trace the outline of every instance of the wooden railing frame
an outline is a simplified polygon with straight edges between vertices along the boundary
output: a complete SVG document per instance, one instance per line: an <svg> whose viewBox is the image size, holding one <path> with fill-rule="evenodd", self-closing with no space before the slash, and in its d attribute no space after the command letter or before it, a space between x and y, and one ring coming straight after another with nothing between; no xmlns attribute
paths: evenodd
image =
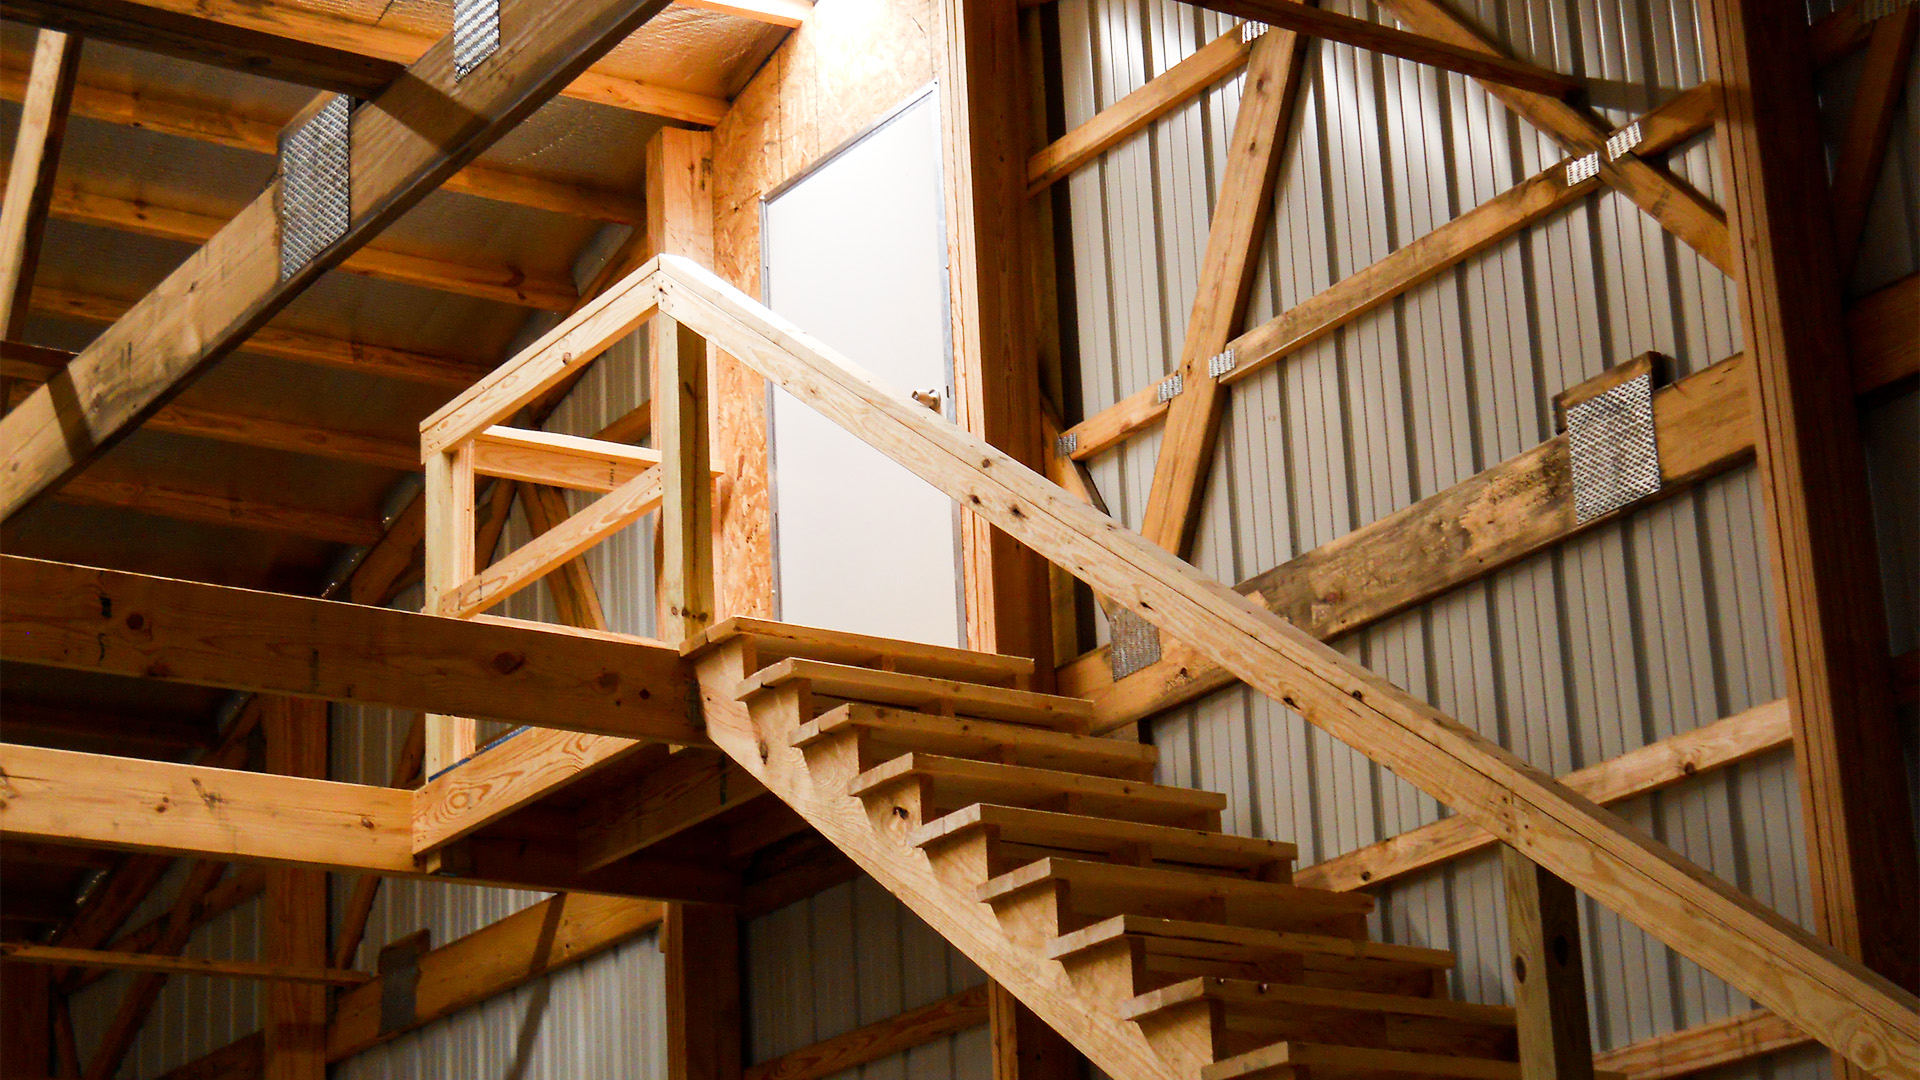
<svg viewBox="0 0 1920 1080"><path fill-rule="evenodd" d="M1920 1077L1920 1001L1587 799L1088 506L980 440L931 414L692 261L663 255L608 292L620 298L570 321L422 424L423 454L454 451L655 312L666 314L1078 577L1232 671L1243 680L1390 769L1835 1050L1881 1076Z"/></svg>

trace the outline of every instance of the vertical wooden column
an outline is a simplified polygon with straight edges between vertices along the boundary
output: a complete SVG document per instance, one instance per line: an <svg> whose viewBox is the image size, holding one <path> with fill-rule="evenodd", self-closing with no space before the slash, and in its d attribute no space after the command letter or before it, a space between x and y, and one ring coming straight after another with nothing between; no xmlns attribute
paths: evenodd
<svg viewBox="0 0 1920 1080"><path fill-rule="evenodd" d="M1018 0L941 0L942 40L936 42L935 66L940 82L956 387L960 425L1030 467L1044 472L1038 354L1034 333L1025 176L1027 122ZM1035 658L1037 678L1049 682L1053 668L1050 591L1047 561L982 520L965 514L962 535L969 647Z"/></svg>
<svg viewBox="0 0 1920 1080"><path fill-rule="evenodd" d="M435 613L442 595L452 592L477 572L476 550L475 479L471 446L463 446L445 453L436 453L425 462L424 612ZM475 721L466 718L429 714L426 719L423 782L468 757L476 750Z"/></svg>
<svg viewBox="0 0 1920 1080"><path fill-rule="evenodd" d="M658 520L657 637L677 642L705 627L715 618L711 485L711 358L705 341L674 320L660 315L648 327L652 371L653 441L663 455L663 509ZM647 255L678 254L710 268L713 263L712 137L708 132L662 129L646 147Z"/></svg>
<svg viewBox="0 0 1920 1080"><path fill-rule="evenodd" d="M1725 88L1720 144L1727 162L1724 182L1747 353L1754 370L1758 457L1766 503L1776 603L1793 728L1817 931L1834 946L1910 989L1920 974L1920 881L1907 788L1888 676L1888 643L1865 464L1850 381L1844 376L1846 349L1822 132L1817 115L1804 8L1788 0L1709 0L1704 15L1709 71ZM1862 1075L1836 1056L1836 1075Z"/></svg>
<svg viewBox="0 0 1920 1080"><path fill-rule="evenodd" d="M327 876L324 871L275 866L266 869L265 904L267 963L310 968L327 966ZM325 1080L327 1007L325 986L274 980L266 985L266 1080ZM284 775L325 779L328 771L328 715L325 701L274 697L265 699L262 722L266 743L266 771Z"/></svg>
<svg viewBox="0 0 1920 1080"><path fill-rule="evenodd" d="M1076 1080L1085 1075L1085 1060L1072 1045L998 983L988 983L988 1016L992 1049L993 1080Z"/></svg>
<svg viewBox="0 0 1920 1080"><path fill-rule="evenodd" d="M1592 1080L1594 1073L1576 894L1572 887L1510 847L1502 844L1502 854L1522 1080Z"/></svg>
<svg viewBox="0 0 1920 1080"><path fill-rule="evenodd" d="M739 1080L742 1070L741 987L739 959L739 927L733 909L699 904L670 904L662 924L660 942L666 960L668 1080Z"/></svg>
<svg viewBox="0 0 1920 1080"><path fill-rule="evenodd" d="M708 387L709 348L705 339L684 324L663 314L656 317L656 363L655 434L662 457L663 493L661 516L662 538L658 581L660 620L657 637L676 643L696 634L711 623L714 610L714 581Z"/></svg>

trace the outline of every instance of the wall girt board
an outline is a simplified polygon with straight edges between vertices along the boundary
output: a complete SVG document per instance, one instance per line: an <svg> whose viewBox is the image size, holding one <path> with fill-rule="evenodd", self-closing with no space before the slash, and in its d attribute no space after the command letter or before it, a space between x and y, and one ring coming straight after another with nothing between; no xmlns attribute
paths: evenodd
<svg viewBox="0 0 1920 1080"><path fill-rule="evenodd" d="M7 449L0 473L0 513L8 518L78 472L211 364L235 349L330 268L359 248L541 104L580 71L660 10L665 0L616 0L555 6L531 0L504 0L502 25L518 27L484 63L456 82L452 39L443 40L407 69L407 76L356 112L351 128L354 214L343 235L284 281L280 273L277 181L48 383L0 423L0 443ZM127 366L122 355L135 348L141 362Z"/></svg>

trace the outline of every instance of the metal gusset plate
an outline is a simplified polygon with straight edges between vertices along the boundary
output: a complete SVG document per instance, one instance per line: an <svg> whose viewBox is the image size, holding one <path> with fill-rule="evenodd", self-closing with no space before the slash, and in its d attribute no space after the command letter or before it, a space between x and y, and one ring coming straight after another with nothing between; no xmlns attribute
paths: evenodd
<svg viewBox="0 0 1920 1080"><path fill-rule="evenodd" d="M1158 629L1130 611L1121 610L1111 614L1109 622L1110 640L1110 668L1112 678L1117 681L1160 660L1162 655L1160 637Z"/></svg>
<svg viewBox="0 0 1920 1080"><path fill-rule="evenodd" d="M351 127L351 99L339 94L282 139L280 170L280 278L285 281L305 266L313 257L345 235L351 219L350 133Z"/></svg>
<svg viewBox="0 0 1920 1080"><path fill-rule="evenodd" d="M455 53L455 71L456 81L465 77L498 49L501 40L500 27L500 9L498 0L455 0L453 30Z"/></svg>

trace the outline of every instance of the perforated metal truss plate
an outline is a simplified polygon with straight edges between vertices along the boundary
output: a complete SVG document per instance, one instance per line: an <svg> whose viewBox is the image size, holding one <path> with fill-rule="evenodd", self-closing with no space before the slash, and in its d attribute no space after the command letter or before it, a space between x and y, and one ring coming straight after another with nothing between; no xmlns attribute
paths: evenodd
<svg viewBox="0 0 1920 1080"><path fill-rule="evenodd" d="M1567 407L1567 427L1577 521L1585 523L1660 491L1662 484L1652 402L1652 378L1643 374L1590 399Z"/></svg>
<svg viewBox="0 0 1920 1080"><path fill-rule="evenodd" d="M280 277L284 281L305 266L315 255L345 235L351 218L350 144L351 102L347 96L336 96L305 123L284 138L281 151L281 184Z"/></svg>
<svg viewBox="0 0 1920 1080"><path fill-rule="evenodd" d="M462 79L498 49L501 40L499 0L454 0L454 24L455 70L456 80Z"/></svg>
<svg viewBox="0 0 1920 1080"><path fill-rule="evenodd" d="M1184 387L1182 375L1177 373L1166 378L1158 385L1156 397L1158 403L1165 403L1171 400L1182 392Z"/></svg>
<svg viewBox="0 0 1920 1080"><path fill-rule="evenodd" d="M1159 661L1162 655L1159 631L1155 627L1130 611L1120 610L1111 614L1109 619L1111 676L1116 681Z"/></svg>

